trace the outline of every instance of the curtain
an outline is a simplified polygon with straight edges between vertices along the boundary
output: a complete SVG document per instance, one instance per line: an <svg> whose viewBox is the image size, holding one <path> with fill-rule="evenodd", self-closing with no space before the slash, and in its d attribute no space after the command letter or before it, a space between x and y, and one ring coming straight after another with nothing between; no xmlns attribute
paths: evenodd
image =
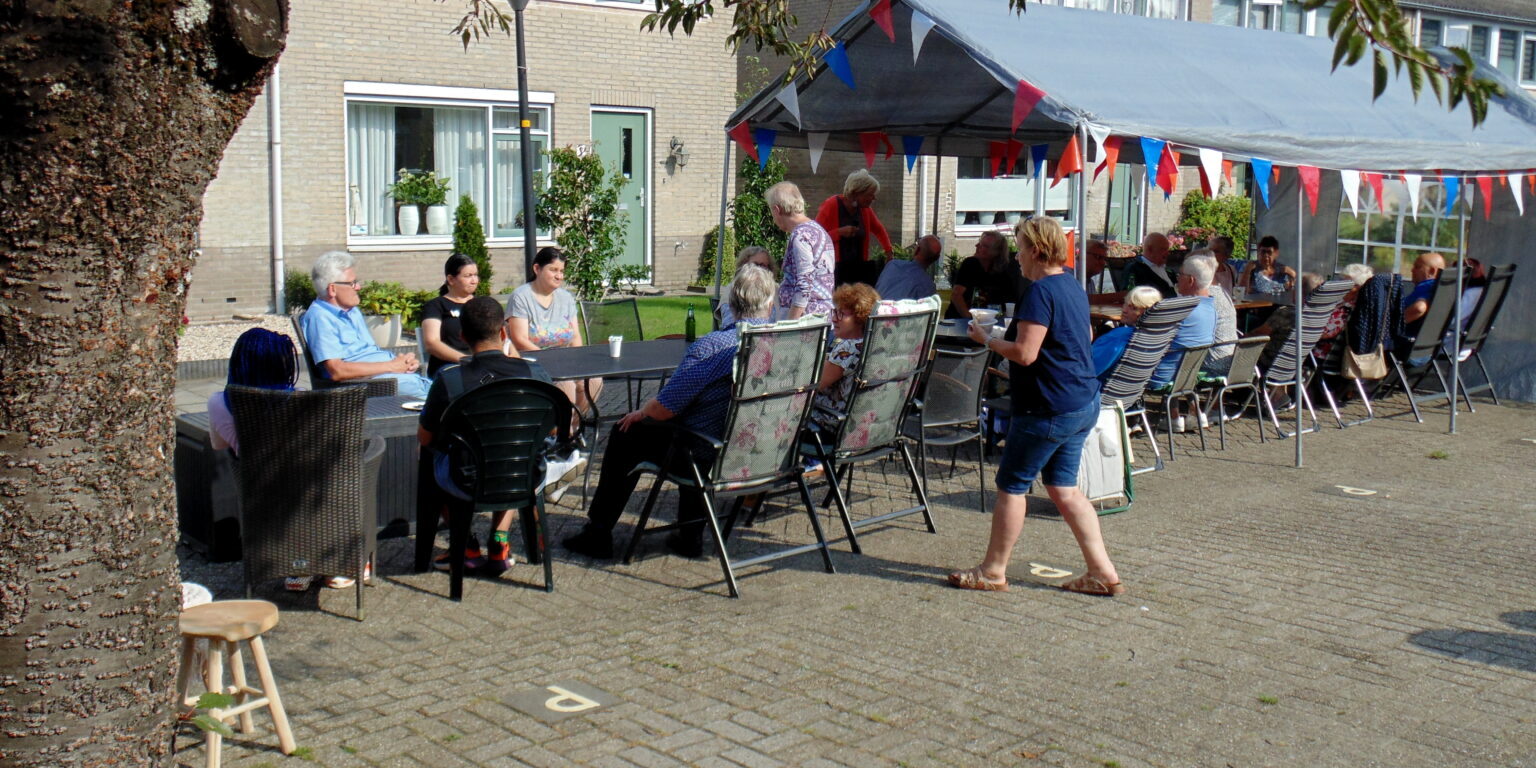
<svg viewBox="0 0 1536 768"><path fill-rule="evenodd" d="M487 112L482 108L433 108L434 170L439 177L447 177L450 181L447 204L451 213L456 210L460 196L467 194L483 212L486 200Z"/></svg>
<svg viewBox="0 0 1536 768"><path fill-rule="evenodd" d="M394 181L393 164L395 152L395 111L393 106L353 102L348 108L348 184L349 234L390 235L395 233L392 201L386 194L388 185Z"/></svg>

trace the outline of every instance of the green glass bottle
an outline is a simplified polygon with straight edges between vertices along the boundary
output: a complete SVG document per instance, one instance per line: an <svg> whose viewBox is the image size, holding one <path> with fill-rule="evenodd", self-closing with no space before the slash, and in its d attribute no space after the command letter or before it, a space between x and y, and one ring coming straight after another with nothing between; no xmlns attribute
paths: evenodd
<svg viewBox="0 0 1536 768"><path fill-rule="evenodd" d="M685 337L688 342L693 342L696 338L696 321L694 308L692 304L688 304L685 325Z"/></svg>

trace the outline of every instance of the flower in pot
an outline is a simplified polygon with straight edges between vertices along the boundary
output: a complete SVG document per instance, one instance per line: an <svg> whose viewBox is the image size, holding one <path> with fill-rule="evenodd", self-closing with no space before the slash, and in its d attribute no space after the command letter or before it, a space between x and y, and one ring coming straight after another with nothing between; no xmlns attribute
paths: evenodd
<svg viewBox="0 0 1536 768"><path fill-rule="evenodd" d="M379 347L387 349L400 345L402 315L413 313L415 298L413 292L407 290L399 283L370 281L359 290L359 310L363 313L366 324Z"/></svg>
<svg viewBox="0 0 1536 768"><path fill-rule="evenodd" d="M413 172L403 168L398 171L397 181L389 186L388 194L398 205L397 219L400 235L414 235L419 233L421 218L421 206L428 206L427 213L428 229L430 234L449 234L448 210L445 204L450 182L449 178L439 178L433 171Z"/></svg>

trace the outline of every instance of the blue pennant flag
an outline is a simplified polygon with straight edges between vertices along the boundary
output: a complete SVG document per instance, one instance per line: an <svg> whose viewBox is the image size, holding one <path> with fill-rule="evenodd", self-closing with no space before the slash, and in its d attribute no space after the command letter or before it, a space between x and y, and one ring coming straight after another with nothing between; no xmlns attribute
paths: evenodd
<svg viewBox="0 0 1536 768"><path fill-rule="evenodd" d="M772 129L758 128L753 130L754 142L757 148L760 170L765 169L776 140L776 131Z"/></svg>
<svg viewBox="0 0 1536 768"><path fill-rule="evenodd" d="M909 173L913 170L917 158L921 151L923 140L923 136L902 136L903 153L905 157L907 169Z"/></svg>
<svg viewBox="0 0 1536 768"><path fill-rule="evenodd" d="M1458 198L1460 186L1460 181L1459 177L1451 176L1444 176L1442 182L1446 193L1445 214L1448 216L1453 215Z"/></svg>
<svg viewBox="0 0 1536 768"><path fill-rule="evenodd" d="M1142 137L1140 140L1142 149L1143 161L1146 171L1148 184L1155 186L1158 175L1158 167L1166 142L1157 139Z"/></svg>
<svg viewBox="0 0 1536 768"><path fill-rule="evenodd" d="M1271 178L1272 168L1272 161L1256 158L1251 158L1250 163L1254 179L1266 208L1270 207L1269 187Z"/></svg>
<svg viewBox="0 0 1536 768"><path fill-rule="evenodd" d="M1031 160L1033 164L1033 174L1037 179L1041 176L1048 153L1049 149L1049 144L1037 144L1031 146Z"/></svg>
<svg viewBox="0 0 1536 768"><path fill-rule="evenodd" d="M824 56L824 60L835 75L852 89L856 89L855 83L845 44L839 41L835 47L828 50Z"/></svg>

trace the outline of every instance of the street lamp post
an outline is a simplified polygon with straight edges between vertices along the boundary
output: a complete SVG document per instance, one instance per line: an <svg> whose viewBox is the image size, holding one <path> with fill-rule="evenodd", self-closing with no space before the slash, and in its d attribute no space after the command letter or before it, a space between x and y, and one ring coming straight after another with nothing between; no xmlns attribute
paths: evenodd
<svg viewBox="0 0 1536 768"><path fill-rule="evenodd" d="M523 14L530 0L509 0L515 16L517 73L519 100L518 112L522 173L523 218L525 247L525 281L531 282L533 278L533 261L536 249L537 233L533 176L534 160L528 104L528 89Z"/></svg>

